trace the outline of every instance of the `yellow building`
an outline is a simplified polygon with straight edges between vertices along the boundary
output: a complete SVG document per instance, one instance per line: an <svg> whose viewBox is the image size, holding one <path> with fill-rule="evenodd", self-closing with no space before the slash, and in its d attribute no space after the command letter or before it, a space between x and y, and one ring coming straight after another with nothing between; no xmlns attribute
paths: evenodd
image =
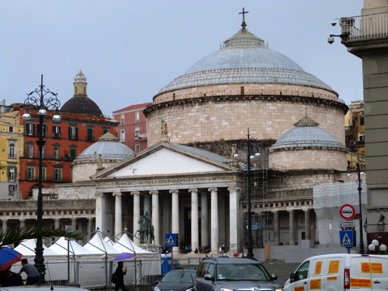
<svg viewBox="0 0 388 291"><path fill-rule="evenodd" d="M352 101L350 105L349 104L349 109L345 117L346 141L346 146L350 148L352 152L356 152L361 155L365 155L365 136L364 113L364 101Z"/></svg>
<svg viewBox="0 0 388 291"><path fill-rule="evenodd" d="M23 134L24 130L23 126L19 124L19 112L4 112L0 114L0 200L19 200L19 173L20 169L19 162L19 158L23 155L24 139Z"/></svg>

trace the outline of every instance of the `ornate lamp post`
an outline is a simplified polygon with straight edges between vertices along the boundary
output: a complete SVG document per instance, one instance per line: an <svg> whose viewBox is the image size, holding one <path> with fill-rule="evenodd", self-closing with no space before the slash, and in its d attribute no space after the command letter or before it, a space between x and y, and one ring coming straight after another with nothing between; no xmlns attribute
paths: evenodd
<svg viewBox="0 0 388 291"><path fill-rule="evenodd" d="M57 97L58 93L52 93L49 89L45 89L43 83L43 75L41 75L41 83L38 88L28 94L24 103L27 109L23 115L24 120L31 120L31 115L28 111L28 109L37 110L38 112L39 120L37 132L38 138L36 142L38 146L39 160L38 196L37 199L37 227L39 228L43 227L43 210L42 187L43 150L45 143L44 137L47 130L47 127L44 122L44 116L47 115L47 110L51 109L55 109L55 113L53 116L53 121L60 121L61 119L59 112L60 102ZM44 263L42 238L38 236L35 250L36 254L34 260L36 266L40 274L42 283L44 281L45 271L45 267Z"/></svg>

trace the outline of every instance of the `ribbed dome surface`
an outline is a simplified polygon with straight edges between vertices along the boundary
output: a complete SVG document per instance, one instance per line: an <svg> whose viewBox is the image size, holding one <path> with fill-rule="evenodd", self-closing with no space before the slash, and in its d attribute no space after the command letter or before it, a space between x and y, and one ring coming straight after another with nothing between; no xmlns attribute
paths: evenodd
<svg viewBox="0 0 388 291"><path fill-rule="evenodd" d="M131 157L134 153L129 147L124 144L120 143L117 137L108 132L101 137L100 137L98 141L87 148L77 157L77 160L84 159L97 159L100 154L102 159L107 160L105 159L122 160Z"/></svg>
<svg viewBox="0 0 388 291"><path fill-rule="evenodd" d="M326 89L332 91L333 89L313 75L306 72L296 63L282 54L265 47L264 41L254 35L244 28L236 34L224 42L224 46L218 51L213 53L199 61L194 65L183 75L177 78L159 91L159 94L169 91L192 87L237 83L279 83L308 86Z"/></svg>
<svg viewBox="0 0 388 291"><path fill-rule="evenodd" d="M63 112L78 114L84 114L96 116L103 116L103 114L101 110L95 102L86 96L74 96L65 103L62 107L60 111Z"/></svg>
<svg viewBox="0 0 388 291"><path fill-rule="evenodd" d="M293 125L296 127L288 131L281 136L271 148L271 150L287 149L294 148L317 147L333 148L342 149L346 150L346 147L339 142L332 134L327 131L323 129L318 127L318 123L317 123L308 117L306 116Z"/></svg>

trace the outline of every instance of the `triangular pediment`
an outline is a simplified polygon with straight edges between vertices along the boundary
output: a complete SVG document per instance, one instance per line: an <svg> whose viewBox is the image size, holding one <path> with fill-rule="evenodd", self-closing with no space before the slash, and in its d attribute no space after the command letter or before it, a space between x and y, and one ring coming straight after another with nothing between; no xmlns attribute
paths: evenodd
<svg viewBox="0 0 388 291"><path fill-rule="evenodd" d="M171 175L200 174L226 172L237 170L229 165L229 160L223 157L208 152L185 146L166 143L161 143L146 150L138 155L100 172L96 174L91 178L95 179L116 178L148 176Z"/></svg>

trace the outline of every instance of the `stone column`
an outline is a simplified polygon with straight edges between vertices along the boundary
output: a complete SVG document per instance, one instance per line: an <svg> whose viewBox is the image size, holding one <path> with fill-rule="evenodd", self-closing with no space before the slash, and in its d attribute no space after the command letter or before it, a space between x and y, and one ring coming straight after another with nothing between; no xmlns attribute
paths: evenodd
<svg viewBox="0 0 388 291"><path fill-rule="evenodd" d="M279 245L280 241L280 235L279 218L279 212L275 210L275 211L271 212L273 213L274 233L274 245Z"/></svg>
<svg viewBox="0 0 388 291"><path fill-rule="evenodd" d="M218 227L218 198L217 193L218 189L216 188L210 188L207 190L211 192L211 223L210 221L211 228L210 226L211 232L210 234L211 238L211 252L214 253L218 253L219 244Z"/></svg>
<svg viewBox="0 0 388 291"><path fill-rule="evenodd" d="M134 235L139 236L135 233L140 229L138 222L140 218L140 192L136 191L130 193L133 195L133 228L134 242L135 244L139 244L140 243L140 239Z"/></svg>
<svg viewBox="0 0 388 291"><path fill-rule="evenodd" d="M77 222L76 224L77 218L72 218L71 220L71 224L73 228L73 231L76 232L77 230L76 225L77 227Z"/></svg>
<svg viewBox="0 0 388 291"><path fill-rule="evenodd" d="M311 240L310 227L310 209L306 209L304 210L305 222L305 239L307 240Z"/></svg>
<svg viewBox="0 0 388 291"><path fill-rule="evenodd" d="M88 218L88 222L87 227L88 234L86 238L86 241L90 241L88 240L91 239L91 235L93 231L93 218Z"/></svg>
<svg viewBox="0 0 388 291"><path fill-rule="evenodd" d="M25 228L25 219L20 219L20 228Z"/></svg>
<svg viewBox="0 0 388 291"><path fill-rule="evenodd" d="M295 245L295 234L294 215L295 214L294 210L288 210L289 214L289 245Z"/></svg>
<svg viewBox="0 0 388 291"><path fill-rule="evenodd" d="M113 237L115 237L119 235L123 230L122 223L122 194L119 192L113 192L113 197L115 197L115 215L114 228L114 232ZM117 237L118 240L121 237Z"/></svg>
<svg viewBox="0 0 388 291"><path fill-rule="evenodd" d="M239 241L240 237L239 232L239 217L240 219L239 210L239 200L241 188L230 187L229 189L228 187L229 193L229 197L230 203L229 207L230 223L230 231L229 235L230 237L230 241L229 252L232 253L237 253L239 249Z"/></svg>
<svg viewBox="0 0 388 291"><path fill-rule="evenodd" d="M2 230L3 232L7 231L7 219L3 219L2 222Z"/></svg>
<svg viewBox="0 0 388 291"><path fill-rule="evenodd" d="M103 230L103 229L105 226L103 220L103 198L104 194L101 192L97 192L95 193L96 201L96 229L98 229ZM105 229L104 230L105 232Z"/></svg>
<svg viewBox="0 0 388 291"><path fill-rule="evenodd" d="M61 219L57 218L55 219L54 220L54 228L56 229L60 229L60 220Z"/></svg>
<svg viewBox="0 0 388 291"><path fill-rule="evenodd" d="M143 200L144 204L143 215L145 215L148 211L148 214L152 215L151 214L151 210L150 195L149 197L148 193L145 193Z"/></svg>
<svg viewBox="0 0 388 291"><path fill-rule="evenodd" d="M199 230L198 226L199 222L198 215L198 189L194 188L188 190L191 192L191 247L193 251L199 247Z"/></svg>
<svg viewBox="0 0 388 291"><path fill-rule="evenodd" d="M152 196L152 224L154 228L154 243L158 245L160 244L160 237L159 216L159 191L155 190L149 192Z"/></svg>
<svg viewBox="0 0 388 291"><path fill-rule="evenodd" d="M208 209L207 192L205 191L201 191L201 244L202 248L209 244L208 231Z"/></svg>
<svg viewBox="0 0 388 291"><path fill-rule="evenodd" d="M172 233L176 233L179 234L179 198L178 193L180 192L176 189L173 189L169 191L172 195L172 229ZM179 253L179 246L177 247L173 247L173 252L175 253Z"/></svg>

